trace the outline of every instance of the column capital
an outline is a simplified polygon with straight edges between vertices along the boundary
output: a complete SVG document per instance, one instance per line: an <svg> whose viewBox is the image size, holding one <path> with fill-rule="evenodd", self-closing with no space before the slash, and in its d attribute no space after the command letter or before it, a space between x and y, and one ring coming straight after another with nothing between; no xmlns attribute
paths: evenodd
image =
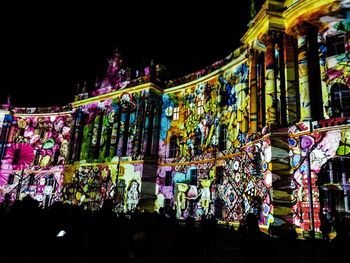
<svg viewBox="0 0 350 263"><path fill-rule="evenodd" d="M285 42L289 45L293 45L295 43L296 39L294 35L291 35L285 34L285 38L284 36Z"/></svg>
<svg viewBox="0 0 350 263"><path fill-rule="evenodd" d="M247 56L250 60L254 59L258 59L257 58L259 54L259 51L252 46L249 46L247 50L248 51L247 54L249 56Z"/></svg>
<svg viewBox="0 0 350 263"><path fill-rule="evenodd" d="M285 32L275 30L271 30L267 32L260 37L259 36L259 41L263 43L266 46L275 43L284 33Z"/></svg>
<svg viewBox="0 0 350 263"><path fill-rule="evenodd" d="M289 33L294 36L302 36L306 35L311 32L315 30L319 31L318 30L318 26L308 22L304 21L301 21L303 22L297 24L293 27L291 29Z"/></svg>

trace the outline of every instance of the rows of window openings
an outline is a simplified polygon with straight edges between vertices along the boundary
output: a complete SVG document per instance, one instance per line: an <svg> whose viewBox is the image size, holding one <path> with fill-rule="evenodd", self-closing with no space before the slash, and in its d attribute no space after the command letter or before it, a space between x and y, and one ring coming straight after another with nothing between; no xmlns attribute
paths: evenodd
<svg viewBox="0 0 350 263"><path fill-rule="evenodd" d="M331 88L332 106L332 117L346 116L350 116L350 91L348 86L344 85L335 84L335 86ZM328 36L327 39L327 56L329 57L344 54L346 50L345 51L345 46L346 40L344 34L336 34L338 35ZM220 106L224 106L227 101L227 92L224 90L220 92ZM201 100L197 101L197 114L201 115L204 111L204 102L202 98ZM174 107L173 112L173 120L179 120L179 107Z"/></svg>
<svg viewBox="0 0 350 263"><path fill-rule="evenodd" d="M344 34L336 34L338 35L329 36L328 35L326 39L327 45L327 55L328 57L338 55L345 53L345 42L346 42Z"/></svg>
<svg viewBox="0 0 350 263"><path fill-rule="evenodd" d="M334 117L339 117L350 116L350 91L349 86L336 83L331 88L331 111L332 109L331 116ZM336 34L338 35L327 36L326 40L327 44L327 57L337 56L346 53L345 44L348 40L346 39L347 35L345 34ZM338 26L341 27L341 24Z"/></svg>
<svg viewBox="0 0 350 263"><path fill-rule="evenodd" d="M53 186L54 184L54 179L53 174L51 174L45 177L45 185L49 186ZM36 181L35 178L35 174L32 173L28 175L29 177L28 182L28 186L30 186L35 185ZM10 173L8 177L7 184L10 185L14 184L15 175L14 173Z"/></svg>
<svg viewBox="0 0 350 263"><path fill-rule="evenodd" d="M334 84L331 88L331 100L332 116L335 117L339 117L350 116L350 90L348 86L340 84Z"/></svg>
<svg viewBox="0 0 350 263"><path fill-rule="evenodd" d="M113 126L107 126L107 133L106 150L104 156L105 157L116 154L119 156L126 156L127 154L129 133L130 119L130 113L118 113L115 118ZM98 125L94 128L93 126L91 132L95 132L97 140L95 144L91 149L88 154L88 159L98 159L100 155L100 140L103 129L102 130L103 118L103 114L101 113ZM155 139L151 135L155 135L152 130L157 130L159 123L157 122L157 118L155 118L156 122L153 124L154 114L156 114L152 111L149 118L150 119L148 131L147 137L150 137L148 145L147 143L146 153L151 154L152 150L150 146L153 146L153 148L156 148ZM110 152L112 131L116 128L118 130L115 145L118 144L122 136L123 142L120 153L121 154ZM77 154L76 152L75 160L80 160L81 156L80 157L81 145L81 140L76 148ZM120 133L122 114L125 114L124 133ZM80 141L84 128L84 123L80 128ZM141 149L141 144L139 142L137 152L139 153ZM89 139L92 140L92 137ZM141 128L141 132L143 131Z"/></svg>
<svg viewBox="0 0 350 263"><path fill-rule="evenodd" d="M204 102L203 100L199 100L197 103L197 114L200 115L204 113ZM180 116L179 117L180 112L180 108L178 107L174 107L173 110L172 117L173 115L172 119L174 120L178 120Z"/></svg>
<svg viewBox="0 0 350 263"><path fill-rule="evenodd" d="M340 84L334 84L331 88L331 101L332 117L339 117L350 116L350 90L348 86ZM345 43L344 34L335 35L327 37L327 55L332 56L342 54L345 52ZM220 129L219 146L219 150L223 150L226 149L227 141L227 127L223 127ZM169 157L172 158L176 157L178 148L177 141L177 137L172 137L170 143ZM200 132L197 132L194 139L194 154L200 154L200 148L201 136ZM198 101L197 102L197 114L201 115L204 111L204 103L203 99ZM179 120L180 109L179 107L173 107L173 120ZM15 155L13 160L13 164L18 163L18 159L20 154L20 150L16 148ZM57 150L54 155L52 160L52 164L57 164L59 155L59 150ZM39 164L40 152L38 149L35 154L34 165ZM24 136L24 128L20 128L20 136ZM42 130L39 137L43 138L46 130ZM226 95L222 94L221 102L225 102L225 96Z"/></svg>
<svg viewBox="0 0 350 263"><path fill-rule="evenodd" d="M224 167L222 166L216 166L216 170L215 183L216 185L220 185L223 183L224 171ZM197 185L197 173L198 175L197 169L191 169L190 172L189 177L185 179L186 183L188 183L191 185ZM166 171L165 174L164 186L172 186L172 171Z"/></svg>
<svg viewBox="0 0 350 263"><path fill-rule="evenodd" d="M226 125L222 125L220 128L218 144L218 148L221 152L222 151L227 149L228 135L228 129ZM184 143L181 139L180 141L177 136L172 136L170 139L169 153L168 156L169 158L173 158L177 157L179 149L179 144L183 144ZM198 155L201 154L202 136L200 130L197 130L193 139L193 151L194 155Z"/></svg>
<svg viewBox="0 0 350 263"><path fill-rule="evenodd" d="M21 154L21 150L19 149L15 149L14 154L14 156L12 161L12 165L18 165L19 163L19 159ZM60 150L58 148L54 153L52 159L51 158L51 163L52 165L56 165L58 162L59 156L60 154ZM34 165L38 165L39 164L40 156L40 150L36 150L35 153L34 161L33 163Z"/></svg>

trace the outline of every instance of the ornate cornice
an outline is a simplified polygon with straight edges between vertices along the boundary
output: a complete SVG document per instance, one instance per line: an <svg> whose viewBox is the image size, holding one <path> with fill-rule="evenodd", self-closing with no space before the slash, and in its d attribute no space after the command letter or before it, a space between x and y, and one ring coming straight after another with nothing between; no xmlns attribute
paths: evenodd
<svg viewBox="0 0 350 263"><path fill-rule="evenodd" d="M307 21L311 24L314 19L316 21L321 15L327 14L340 8L340 0L304 0L302 1L298 1L294 3L289 3L292 1L288 1L285 3L287 8L283 13L285 28L286 33L294 35L299 31L294 29L303 21Z"/></svg>
<svg viewBox="0 0 350 263"><path fill-rule="evenodd" d="M162 89L150 82L144 84L124 89L120 90L118 90L108 93L93 97L88 98L74 102L72 104L73 108L74 108L88 104L95 102L101 101L110 98L117 97L126 92L131 93L140 92L138 91L145 90L150 90L157 94L161 94L162 93Z"/></svg>
<svg viewBox="0 0 350 263"><path fill-rule="evenodd" d="M249 24L249 28L245 34L240 40L245 44L251 45L258 39L259 39L270 30L284 30L284 21L283 17L284 5L282 2L267 0L253 20Z"/></svg>

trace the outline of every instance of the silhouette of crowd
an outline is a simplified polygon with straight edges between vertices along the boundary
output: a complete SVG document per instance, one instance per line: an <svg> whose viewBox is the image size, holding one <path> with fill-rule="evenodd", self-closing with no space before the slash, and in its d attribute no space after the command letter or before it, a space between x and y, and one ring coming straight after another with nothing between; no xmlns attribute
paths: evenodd
<svg viewBox="0 0 350 263"><path fill-rule="evenodd" d="M175 217L175 212L171 209L166 212L163 208L156 212L141 212L137 210L130 214L118 213L114 212L114 204L112 200L106 200L100 210L96 211L87 210L81 207L60 202L56 202L49 207L44 209L40 208L38 202L27 196L22 201L17 200L11 205L2 204L0 210L0 222L1 226L0 245L1 262L44 262L48 261L63 262L106 262L139 263L204 262L220 262L217 257L230 253L231 262L276 262L285 257L284 261L291 262L297 262L296 254L303 244L299 242L294 227L283 237L278 238L269 236L260 230L257 216L251 212L241 222L237 231L229 226L219 225L216 219L212 216L203 216L200 223L190 216L183 221L178 221ZM311 249L315 249L320 243L327 251L328 259L341 258L350 246L348 225L337 222L334 227L338 235L331 240L319 240L317 244L311 243ZM234 244L238 244L237 250L229 250Z"/></svg>

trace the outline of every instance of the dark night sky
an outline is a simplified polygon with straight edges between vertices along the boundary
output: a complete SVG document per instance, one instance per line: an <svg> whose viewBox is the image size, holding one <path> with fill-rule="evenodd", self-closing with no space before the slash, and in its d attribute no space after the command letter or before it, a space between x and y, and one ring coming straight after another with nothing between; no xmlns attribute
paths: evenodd
<svg viewBox="0 0 350 263"><path fill-rule="evenodd" d="M246 31L249 20L249 0L239 2L241 6L232 7L233 2L221 0L212 1L211 5L202 1L187 1L183 3L176 1L134 1L106 1L100 0L95 2L63 0L59 1L5 0L0 12L0 28L2 36L1 63L1 90L0 103L5 103L7 93L12 95L12 104L19 106L38 106L65 105L73 100L77 82L87 80L89 90L93 89L93 83L96 77L102 77L107 69L107 60L117 45L126 63L133 69L140 67L143 62L149 63L152 58L165 66L176 76L193 72L225 57L240 45L240 39Z"/></svg>

